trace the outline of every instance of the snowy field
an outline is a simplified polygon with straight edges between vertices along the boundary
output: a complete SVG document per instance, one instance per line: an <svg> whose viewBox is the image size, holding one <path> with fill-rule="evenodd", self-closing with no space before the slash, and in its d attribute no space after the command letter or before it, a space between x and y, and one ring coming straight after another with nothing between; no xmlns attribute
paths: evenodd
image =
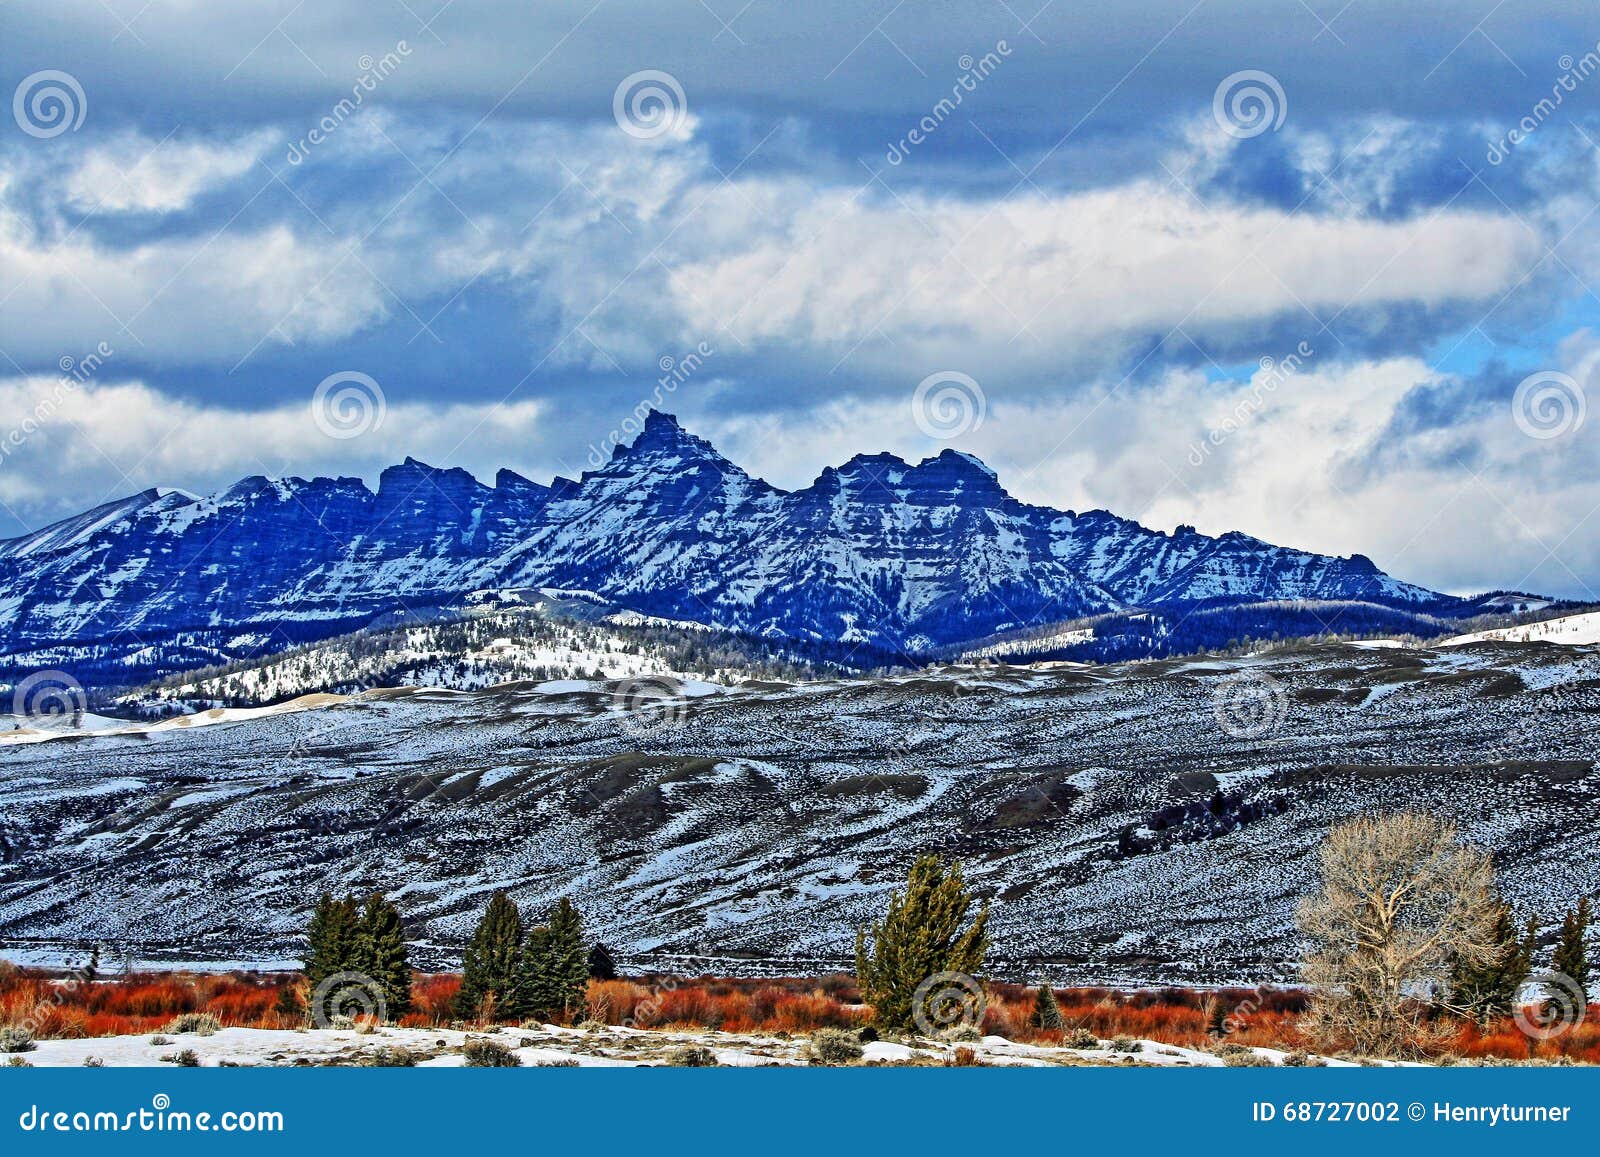
<svg viewBox="0 0 1600 1157"><path fill-rule="evenodd" d="M466 1062L462 1047L471 1037L486 1037L512 1050L524 1067L556 1066L607 1067L673 1064L673 1052L691 1045L709 1049L720 1066L742 1067L810 1065L804 1036L637 1030L613 1026L592 1030L547 1026L501 1029L490 1034L428 1028L383 1028L367 1033L338 1029L288 1030L226 1028L207 1036L176 1034L162 1038L166 1043L152 1044L149 1035L43 1041L21 1058L37 1067L78 1067L96 1059L108 1067L169 1066L182 1050L193 1050L201 1066L349 1066L393 1063L392 1051L404 1048L418 1067L462 1067ZM891 1065L944 1065L954 1060L957 1047L971 1049L977 1063L993 1066L1135 1065L1169 1067L1220 1067L1225 1060L1211 1053L1148 1040L1137 1042L1137 1051L1115 1050L1109 1040L1090 1050L1027 1045L991 1036L963 1044L920 1038L905 1042L875 1041L864 1045L861 1063ZM1281 1064L1286 1053L1265 1048L1248 1050L1274 1064ZM1326 1059L1328 1066L1348 1067L1352 1062Z"/></svg>

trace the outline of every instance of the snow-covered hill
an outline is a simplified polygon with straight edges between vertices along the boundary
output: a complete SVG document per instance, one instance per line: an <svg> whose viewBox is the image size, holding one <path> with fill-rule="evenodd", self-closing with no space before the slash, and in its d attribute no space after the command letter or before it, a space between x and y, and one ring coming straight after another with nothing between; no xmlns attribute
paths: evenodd
<svg viewBox="0 0 1600 1157"><path fill-rule="evenodd" d="M256 660L174 676L119 697L119 707L147 715L200 706L268 704L316 692L345 693L399 686L476 690L510 682L661 678L735 684L753 678L800 679L817 675L817 667L788 655L775 643L625 611L611 613L602 602L572 599L573 592L527 592L518 604L481 609L460 619L357 632Z"/></svg>
<svg viewBox="0 0 1600 1157"><path fill-rule="evenodd" d="M859 455L792 494L752 477L660 412L600 470L542 485L503 469L491 488L458 469L436 469L411 459L384 472L375 492L354 478L247 478L207 498L154 489L0 545L0 666L15 672L60 667L98 684L122 684L274 651L359 628L457 615L471 591L561 587L585 590L637 614L774 637L841 645L888 657L924 653L1008 631L1135 607L1176 609L1268 600L1337 600L1402 611L1445 609L1459 602L1388 577L1365 557L1336 558L1271 545L1238 532L1211 538L1185 526L1168 535L1101 511L1058 511L1015 501L982 462L951 450L913 465L889 454Z"/></svg>
<svg viewBox="0 0 1600 1157"><path fill-rule="evenodd" d="M1522 643L1541 642L1570 645L1590 645L1600 643L1600 611L1556 618L1532 623L1459 635L1444 641L1441 646L1456 646L1481 642L1513 642Z"/></svg>
<svg viewBox="0 0 1600 1157"><path fill-rule="evenodd" d="M991 927L1000 974L1125 982L1289 979L1294 904L1315 882L1314 848L1331 823L1358 813L1417 806L1456 819L1466 836L1494 850L1502 887L1521 913L1551 926L1576 896L1600 891L1600 779L1594 735L1600 724L1600 649L1589 647L1380 648L1326 645L1234 658L1090 666L957 666L890 678L746 683L711 694L633 698L624 681L560 681L465 692L425 689L366 691L323 708L128 733L0 744L0 940L13 949L98 940L133 946L144 960L278 960L294 955L309 903L323 890L386 889L407 914L424 963L451 963L490 891L502 886L536 909L569 892L614 949L677 970L825 971L848 961L855 927L879 908L919 852L963 859L970 880L994 904Z"/></svg>

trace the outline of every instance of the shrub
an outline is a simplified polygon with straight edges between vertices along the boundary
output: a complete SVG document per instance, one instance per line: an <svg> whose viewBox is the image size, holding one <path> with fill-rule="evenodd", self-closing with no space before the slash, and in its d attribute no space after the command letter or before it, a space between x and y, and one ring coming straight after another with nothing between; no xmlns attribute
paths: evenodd
<svg viewBox="0 0 1600 1157"><path fill-rule="evenodd" d="M952 1056L946 1062L947 1066L954 1067L978 1067L983 1064L978 1058L975 1050L968 1046L960 1046L955 1049Z"/></svg>
<svg viewBox="0 0 1600 1157"><path fill-rule="evenodd" d="M19 1056L14 1055L9 1057L6 1063L6 1067L34 1067L31 1063Z"/></svg>
<svg viewBox="0 0 1600 1157"><path fill-rule="evenodd" d="M956 1024L944 1030L940 1035L943 1040L953 1043L974 1043L982 1040L982 1033L976 1026L969 1024Z"/></svg>
<svg viewBox="0 0 1600 1157"><path fill-rule="evenodd" d="M684 1044L674 1049L667 1055L666 1062L669 1066L684 1067L716 1067L718 1063L714 1054L708 1047Z"/></svg>
<svg viewBox="0 0 1600 1157"><path fill-rule="evenodd" d="M104 1062L103 1058L91 1055L84 1058L83 1067L104 1067Z"/></svg>
<svg viewBox="0 0 1600 1157"><path fill-rule="evenodd" d="M152 1046L165 1046L174 1043L167 1037L160 1034L155 1034L150 1037L149 1042Z"/></svg>
<svg viewBox="0 0 1600 1157"><path fill-rule="evenodd" d="M1319 1057L1313 1057L1303 1051L1296 1050L1285 1055L1281 1065L1288 1067L1326 1067L1326 1061Z"/></svg>
<svg viewBox="0 0 1600 1157"><path fill-rule="evenodd" d="M221 1027L217 1017L209 1013L195 1012L187 1012L174 1017L165 1027L165 1032L175 1034L191 1033L202 1036L210 1036L217 1032Z"/></svg>
<svg viewBox="0 0 1600 1157"><path fill-rule="evenodd" d="M368 1067L414 1067L417 1063L417 1055L408 1049L400 1046L391 1047L383 1046L366 1055L359 1063Z"/></svg>
<svg viewBox="0 0 1600 1157"><path fill-rule="evenodd" d="M860 1059L864 1054L862 1043L856 1034L840 1029L823 1028L812 1034L807 1044L806 1055L813 1064L830 1065L844 1065Z"/></svg>
<svg viewBox="0 0 1600 1157"><path fill-rule="evenodd" d="M1242 1052L1229 1054L1223 1059L1225 1067L1276 1067L1270 1059L1248 1050Z"/></svg>
<svg viewBox="0 0 1600 1157"><path fill-rule="evenodd" d="M498 1042L483 1038L476 1037L467 1040L463 1046L466 1067L520 1067L521 1061L510 1048Z"/></svg>
<svg viewBox="0 0 1600 1157"><path fill-rule="evenodd" d="M1122 1053L1134 1053L1141 1052L1143 1048L1142 1042L1127 1036L1118 1036L1111 1042L1110 1051Z"/></svg>
<svg viewBox="0 0 1600 1157"><path fill-rule="evenodd" d="M200 1067L200 1061L196 1052L192 1049L184 1049L174 1054L167 1054L161 1057L161 1061L174 1064L180 1067Z"/></svg>
<svg viewBox="0 0 1600 1157"><path fill-rule="evenodd" d="M0 1027L0 1052L16 1054L35 1050L34 1034L29 1030L20 1026Z"/></svg>
<svg viewBox="0 0 1600 1157"><path fill-rule="evenodd" d="M579 1067L579 1062L574 1058L561 1058L563 1059L541 1060L537 1062L535 1067L547 1068L552 1067L558 1067L562 1068L571 1067Z"/></svg>
<svg viewBox="0 0 1600 1157"><path fill-rule="evenodd" d="M1062 1043L1064 1047L1075 1049L1100 1049L1102 1040L1086 1028L1079 1026L1066 1032L1063 1037Z"/></svg>

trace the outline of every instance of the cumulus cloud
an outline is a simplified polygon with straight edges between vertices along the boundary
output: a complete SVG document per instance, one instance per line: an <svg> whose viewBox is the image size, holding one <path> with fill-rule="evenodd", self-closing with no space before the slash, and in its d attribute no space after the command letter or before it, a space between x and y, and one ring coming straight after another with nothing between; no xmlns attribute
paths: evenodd
<svg viewBox="0 0 1600 1157"><path fill-rule="evenodd" d="M1203 207L1157 183L1140 183L1061 198L1034 195L991 205L930 199L868 205L837 191L762 227L752 220L749 240L730 254L681 266L672 277L698 327L726 327L748 340L773 339L846 350L864 342L921 339L938 355L976 344L1002 348L1024 337L1057 358L1086 343L1122 335L1257 324L1302 310L1309 325L1317 315L1405 301L1428 307L1503 293L1539 254L1533 230L1487 213L1445 211L1403 223L1321 217L1219 203Z"/></svg>
<svg viewBox="0 0 1600 1157"><path fill-rule="evenodd" d="M154 141L140 133L126 133L82 153L66 177L63 190L66 202L81 211L170 213L188 208L198 196L229 183L251 169L280 136L275 130L261 130L230 140L214 141L176 138Z"/></svg>
<svg viewBox="0 0 1600 1157"><path fill-rule="evenodd" d="M345 336L386 315L388 307L381 282L361 262L357 238L320 240L284 223L196 235L164 236L118 249L81 230L51 241L42 240L13 213L0 209L0 291L16 329L6 337L12 356L47 362L101 339L169 361L213 363L226 368L262 342L324 341Z"/></svg>

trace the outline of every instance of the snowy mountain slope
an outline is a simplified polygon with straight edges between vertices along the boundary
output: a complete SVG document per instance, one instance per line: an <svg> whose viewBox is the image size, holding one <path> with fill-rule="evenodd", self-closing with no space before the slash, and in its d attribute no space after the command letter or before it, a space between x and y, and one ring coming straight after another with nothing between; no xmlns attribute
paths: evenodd
<svg viewBox="0 0 1600 1157"><path fill-rule="evenodd" d="M503 470L489 487L459 469L437 469L410 459L383 472L375 491L352 478L247 478L208 498L148 491L0 546L0 655L11 670L62 664L99 682L130 682L211 661L276 650L398 616L426 618L459 607L466 593L481 588L568 587L584 589L638 613L772 636L866 645L890 653L918 653L1031 625L1116 610L1267 599L1358 599L1395 608L1449 608L1456 601L1390 578L1361 556L1341 559L1273 546L1239 533L1210 538L1185 527L1170 536L1100 511L1078 514L1025 505L1010 497L982 462L951 450L914 465L887 454L860 455L792 494L753 478L664 414L652 412L637 440L600 469L544 486Z"/></svg>
<svg viewBox="0 0 1600 1157"><path fill-rule="evenodd" d="M1439 645L1448 647L1483 642L1514 642L1518 643L1541 642L1569 645L1591 645L1600 643L1600 611L1555 618L1527 624L1460 635L1446 640Z"/></svg>
<svg viewBox="0 0 1600 1157"><path fill-rule="evenodd" d="M1573 896L1600 890L1599 651L1593 648L1374 649L1321 645L1243 658L1046 668L956 667L888 679L757 685L628 712L608 685L509 686L477 693L412 690L369 692L328 708L186 729L8 745L0 753L0 938L10 949L96 939L134 946L143 959L275 960L294 955L309 901L322 890L383 888L396 896L428 963L452 963L488 893L499 886L537 908L571 892L605 941L627 954L716 958L716 970L812 971L846 961L854 933L922 851L962 858L971 882L993 902L992 931L1000 974L1125 982L1289 979L1294 902L1314 884L1314 847L1332 822L1367 811L1419 806L1456 819L1467 837L1492 849L1509 899L1549 927ZM1265 724L1229 712L1268 702ZM1242 679L1266 696L1233 696Z"/></svg>

